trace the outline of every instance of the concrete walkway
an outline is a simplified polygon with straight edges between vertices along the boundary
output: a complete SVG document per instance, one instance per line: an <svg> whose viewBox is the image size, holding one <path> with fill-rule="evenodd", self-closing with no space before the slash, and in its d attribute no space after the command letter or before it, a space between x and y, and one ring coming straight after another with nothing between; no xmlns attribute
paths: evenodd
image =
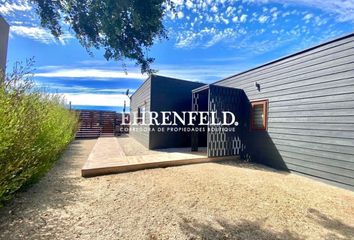
<svg viewBox="0 0 354 240"><path fill-rule="evenodd" d="M99 167L106 166L121 164L127 164L128 162L126 158L125 154L123 150L115 137L100 137L97 141L84 166L84 168L95 168Z"/></svg>
<svg viewBox="0 0 354 240"><path fill-rule="evenodd" d="M237 159L235 156L230 157L208 158L207 156L206 147L197 152L191 152L190 148L174 148L158 150L149 150L145 148L144 153L137 151L138 155L126 155L117 137L103 137L98 139L94 147L81 171L83 177L88 177L100 175L133 171L151 168L167 167L190 164L210 162ZM129 137L129 148L138 148L140 149L144 146Z"/></svg>

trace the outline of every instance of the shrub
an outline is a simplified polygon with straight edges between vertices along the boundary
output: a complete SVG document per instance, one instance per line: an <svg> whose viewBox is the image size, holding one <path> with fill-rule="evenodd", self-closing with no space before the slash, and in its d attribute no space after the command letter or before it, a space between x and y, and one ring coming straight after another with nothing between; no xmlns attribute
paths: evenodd
<svg viewBox="0 0 354 240"><path fill-rule="evenodd" d="M33 61L31 60L24 65L19 63L15 64L13 72L7 75L1 74L0 79L0 185L0 205L11 198L15 192L28 185L36 181L48 171L59 157L62 152L73 139L76 131L78 119L77 115L65 107L65 101L61 95L45 93L37 89L32 81L32 72Z"/></svg>

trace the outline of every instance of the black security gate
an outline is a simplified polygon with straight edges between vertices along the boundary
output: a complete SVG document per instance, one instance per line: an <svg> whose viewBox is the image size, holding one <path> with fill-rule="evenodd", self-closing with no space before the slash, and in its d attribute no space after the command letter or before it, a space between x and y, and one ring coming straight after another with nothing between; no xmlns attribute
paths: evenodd
<svg viewBox="0 0 354 240"><path fill-rule="evenodd" d="M207 129L206 141L208 157L239 156L244 159L248 159L246 148L247 134L249 127L249 118L250 104L248 99L243 90L213 85L209 85L193 91L192 106L193 111L203 111L207 110L209 113L209 117L212 112L215 112L216 116L215 122L219 122L223 120L223 112L226 111L232 112L236 117L237 125L232 125L228 126L224 125L216 126L209 125ZM196 151L200 145L200 133L196 132L193 132L192 137L192 150ZM228 114L228 122L230 122L230 117Z"/></svg>

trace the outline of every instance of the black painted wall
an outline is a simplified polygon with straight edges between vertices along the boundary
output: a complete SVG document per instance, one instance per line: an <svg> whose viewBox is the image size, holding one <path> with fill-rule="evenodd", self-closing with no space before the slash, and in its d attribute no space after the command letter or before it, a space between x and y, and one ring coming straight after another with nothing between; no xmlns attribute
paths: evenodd
<svg viewBox="0 0 354 240"><path fill-rule="evenodd" d="M191 111L192 107L192 90L202 86L206 84L194 82L165 77L161 76L153 75L151 78L151 95L150 99L151 103L151 111L174 111L178 112L187 111ZM156 131L154 132L150 132L149 141L149 149L167 148L188 147L192 146L191 145L191 134L186 132L160 132ZM159 126L153 126L155 129Z"/></svg>

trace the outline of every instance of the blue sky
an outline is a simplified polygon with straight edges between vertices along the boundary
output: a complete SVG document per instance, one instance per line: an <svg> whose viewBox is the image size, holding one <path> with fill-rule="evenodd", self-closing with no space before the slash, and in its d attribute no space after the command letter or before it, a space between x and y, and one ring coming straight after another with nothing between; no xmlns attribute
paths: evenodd
<svg viewBox="0 0 354 240"><path fill-rule="evenodd" d="M174 0L177 14L166 13L164 23L168 31L169 40L157 41L149 53L156 59L152 67L162 75L195 81L209 83L250 68L309 47L339 36L353 32L354 26L354 0L216 0ZM131 63L127 61L128 75L124 73L121 62L107 62L100 51L94 51L91 57L68 30L59 40L54 39L47 30L40 27L33 7L25 0L0 0L0 13L11 24L8 58L9 68L16 61L22 61L33 56L35 60L35 82L54 92L62 93L75 105L103 106L107 109L113 106L120 110L126 97L124 93L128 88L132 93L138 88L146 77Z"/></svg>

